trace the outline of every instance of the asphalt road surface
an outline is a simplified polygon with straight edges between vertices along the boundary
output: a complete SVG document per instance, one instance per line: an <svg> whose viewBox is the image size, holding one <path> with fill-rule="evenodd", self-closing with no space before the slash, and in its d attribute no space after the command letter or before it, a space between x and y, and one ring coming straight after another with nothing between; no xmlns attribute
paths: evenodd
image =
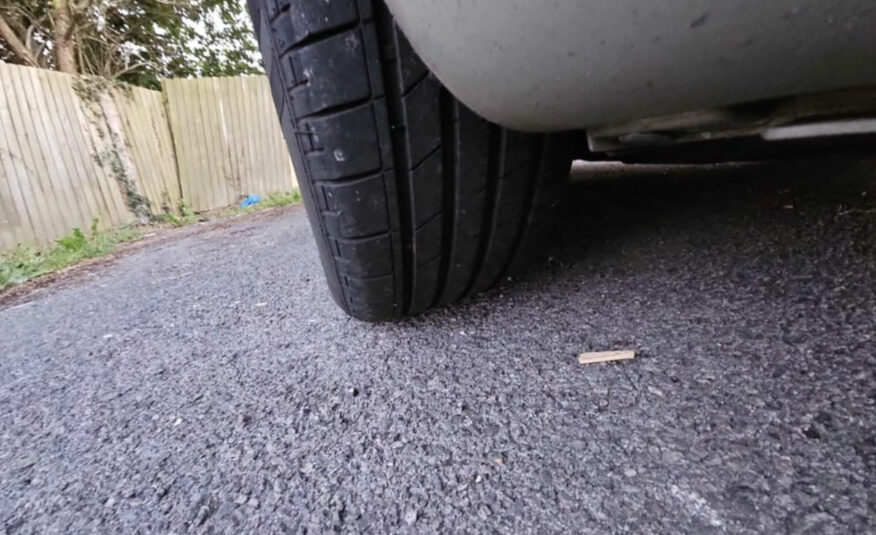
<svg viewBox="0 0 876 535"><path fill-rule="evenodd" d="M876 411L873 378L876 359L876 163L857 159L759 166L639 169L620 180L618 168L579 169L547 260L529 275L489 294L397 324L369 325L345 317L329 299L302 207L292 207L164 240L0 305L0 525L9 533L469 532L474 533L873 533L876 528ZM635 361L581 366L574 357L583 350L637 349Z"/></svg>

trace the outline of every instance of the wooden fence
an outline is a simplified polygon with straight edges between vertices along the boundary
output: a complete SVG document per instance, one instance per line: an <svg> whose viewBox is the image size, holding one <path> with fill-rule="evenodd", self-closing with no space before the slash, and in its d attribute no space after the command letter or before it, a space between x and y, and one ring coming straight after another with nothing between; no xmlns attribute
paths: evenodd
<svg viewBox="0 0 876 535"><path fill-rule="evenodd" d="M0 246L6 251L19 243L41 244L69 233L72 227L88 228L92 219L98 217L104 225L118 225L134 220L133 213L128 210L122 191L101 159L107 152L105 130L92 119L98 114L86 108L74 90L72 77L48 71L0 64L0 200Z"/></svg>
<svg viewBox="0 0 876 535"><path fill-rule="evenodd" d="M230 78L175 79L164 81L162 85L167 101L169 120L175 139L179 178L183 195L194 210L206 210L231 204L245 194L283 191L291 189L290 179L294 174L272 101L266 77L237 77Z"/></svg>
<svg viewBox="0 0 876 535"><path fill-rule="evenodd" d="M43 245L69 233L75 227L87 230L95 217L104 228L145 220L165 212L177 212L181 199L198 212L229 206L248 194L266 194L291 190L297 184L270 98L269 86L263 77L165 81L162 92L117 85L97 78L72 76L50 71L0 63L0 253L20 244Z"/></svg>

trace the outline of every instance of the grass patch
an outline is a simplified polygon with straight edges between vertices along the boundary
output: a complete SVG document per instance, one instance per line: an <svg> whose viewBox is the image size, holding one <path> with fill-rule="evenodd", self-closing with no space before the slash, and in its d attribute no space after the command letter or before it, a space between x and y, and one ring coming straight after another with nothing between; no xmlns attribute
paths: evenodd
<svg viewBox="0 0 876 535"><path fill-rule="evenodd" d="M295 189L287 192L270 194L261 197L261 199L258 203L242 208L237 205L210 213L211 218L221 220L266 209L286 206L300 203L302 199L299 189Z"/></svg>
<svg viewBox="0 0 876 535"><path fill-rule="evenodd" d="M11 252L0 255L0 292L9 287L76 264L86 259L102 256L113 252L117 245L138 239L149 229L149 225L133 227L129 226L107 231L98 231L98 220L94 219L88 234L75 227L70 234L57 240L53 246L41 249L27 246L19 246ZM174 227L183 227L204 220L220 220L269 208L286 206L299 203L302 199L298 189L287 192L263 196L260 202L246 208L235 207L197 216L184 201L180 202L178 214L166 213L153 217L153 223L167 225Z"/></svg>
<svg viewBox="0 0 876 535"><path fill-rule="evenodd" d="M286 193L272 194L268 195L262 202L254 206L262 205L267 208L292 205L301 202L302 198L299 189L295 189Z"/></svg>
<svg viewBox="0 0 876 535"><path fill-rule="evenodd" d="M177 228L192 224L198 221L199 219L195 214L181 214L179 215L171 213L165 213L153 218L156 223L169 225Z"/></svg>
<svg viewBox="0 0 876 535"><path fill-rule="evenodd" d="M177 228L189 225L199 221L198 216L192 212L185 200L181 199L178 206L178 214L167 212L161 214L153 217L153 222L161 224L167 224Z"/></svg>
<svg viewBox="0 0 876 535"><path fill-rule="evenodd" d="M271 194L262 197L261 201L255 204L245 208L236 207L233 211L239 213L247 213L263 209L286 206L301 202L301 195L299 190L296 189L288 192Z"/></svg>
<svg viewBox="0 0 876 535"><path fill-rule="evenodd" d="M142 235L139 229L132 227L124 227L108 231L98 231L98 220L94 218L90 231L87 235L80 228L74 228L70 234L57 240L53 246L43 249L24 246L19 246L11 252L0 256L0 290L55 271L74 265L85 259L101 256L112 252L119 244L137 239Z"/></svg>

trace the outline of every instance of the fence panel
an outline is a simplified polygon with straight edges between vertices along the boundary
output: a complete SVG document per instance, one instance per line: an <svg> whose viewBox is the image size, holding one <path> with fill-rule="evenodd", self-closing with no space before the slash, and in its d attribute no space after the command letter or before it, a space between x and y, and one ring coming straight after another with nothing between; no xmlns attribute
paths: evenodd
<svg viewBox="0 0 876 535"><path fill-rule="evenodd" d="M267 79L262 76L227 78L173 79L163 81L168 117L177 159L177 165L183 198L196 212L229 206L248 194L265 194L288 191L297 184L271 99Z"/></svg>
<svg viewBox="0 0 876 535"><path fill-rule="evenodd" d="M180 192L173 145L162 94L159 92L137 87L117 87L110 90L125 130L125 138L139 174L138 182L143 194L149 201L151 213L177 212Z"/></svg>
<svg viewBox="0 0 876 535"><path fill-rule="evenodd" d="M75 227L87 229L96 216L104 227L124 224L133 220L133 215L126 209L121 190L104 163L100 162L101 130L85 124L87 112L75 86L79 78L54 72L0 63L0 249L9 250L20 244L46 244L69 232Z"/></svg>

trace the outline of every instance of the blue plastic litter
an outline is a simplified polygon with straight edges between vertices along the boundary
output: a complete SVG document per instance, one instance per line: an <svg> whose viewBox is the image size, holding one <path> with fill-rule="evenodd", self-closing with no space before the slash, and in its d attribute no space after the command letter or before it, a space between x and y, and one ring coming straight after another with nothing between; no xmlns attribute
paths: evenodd
<svg viewBox="0 0 876 535"><path fill-rule="evenodd" d="M240 208L245 208L256 204L261 201L261 196L256 194L250 195L243 200L240 204Z"/></svg>

